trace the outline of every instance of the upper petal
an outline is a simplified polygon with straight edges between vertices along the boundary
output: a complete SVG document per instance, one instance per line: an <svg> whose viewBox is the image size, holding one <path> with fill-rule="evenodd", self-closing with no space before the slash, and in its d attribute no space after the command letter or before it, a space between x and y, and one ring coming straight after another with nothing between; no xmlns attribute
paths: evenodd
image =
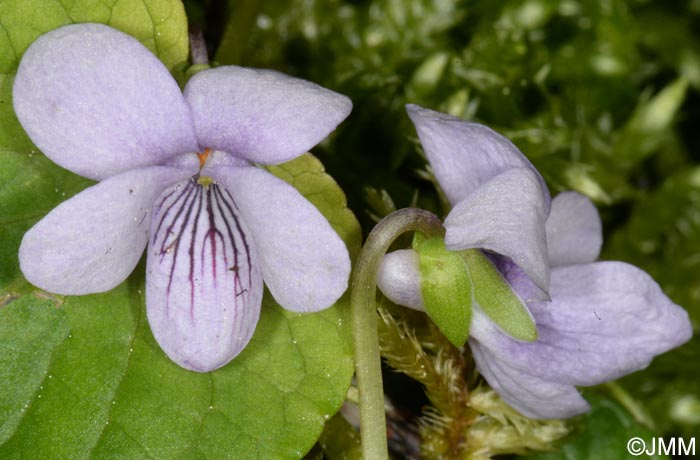
<svg viewBox="0 0 700 460"><path fill-rule="evenodd" d="M605 382L646 367L655 356L680 345L691 337L692 329L686 312L668 299L657 285L646 273L631 265L620 262L599 262L557 268L552 271L551 302L535 302L528 304L538 326L539 339L532 343L516 342L498 331L481 328L477 332L473 326L474 337L494 354L506 366L548 381L578 385L593 385Z"/></svg>
<svg viewBox="0 0 700 460"><path fill-rule="evenodd" d="M532 171L539 182L545 210L548 214L550 196L544 180L527 158L507 139L484 125L468 122L462 119L420 107L409 103L406 109L415 126L422 145L437 179L448 199L454 205L465 198L483 184L500 174L513 168L526 168Z"/></svg>
<svg viewBox="0 0 700 460"><path fill-rule="evenodd" d="M160 164L166 159L177 154L196 151L197 145L189 109L175 81L160 61L133 37L101 24L77 24L62 27L41 36L27 49L19 65L13 89L14 107L19 120L33 142L54 162L80 175L94 179L100 179L137 167Z"/></svg>
<svg viewBox="0 0 700 460"><path fill-rule="evenodd" d="M149 247L147 251L147 312L150 326L158 343L170 358L181 366L199 372L208 372L223 366L240 353L253 335L259 316L263 290L263 284L255 247L249 230L240 216L232 197L224 188L214 184L204 187L192 179L175 185L162 193L156 202L152 216Z"/></svg>
<svg viewBox="0 0 700 460"><path fill-rule="evenodd" d="M523 168L509 169L485 183L454 206L444 223L446 229L445 244L449 250L460 250L470 248L479 248L489 250L510 257L540 289L547 291L549 286L549 265L544 226L545 212L540 183L537 176L531 169Z"/></svg>
<svg viewBox="0 0 700 460"><path fill-rule="evenodd" d="M209 171L211 175L232 194L244 220L251 230L261 260L264 279L273 296L282 307L299 312L317 311L332 305L346 290L351 267L348 252L344 244L323 215L292 186L264 170L254 167L220 167Z"/></svg>
<svg viewBox="0 0 700 460"><path fill-rule="evenodd" d="M225 151L244 159L264 164L276 164L290 160L309 150L336 128L349 115L352 105L348 98L307 81L291 77L275 71L226 66L199 72L189 81L185 89L185 96L192 110L198 139L201 146Z"/></svg>
<svg viewBox="0 0 700 460"><path fill-rule="evenodd" d="M120 283L131 273L138 262L148 239L148 229L152 204L165 187L192 174L190 170L155 166L126 172L110 178L87 189L56 207L25 234L19 250L20 268L29 282L45 290L59 294L76 295L108 291Z"/></svg>
<svg viewBox="0 0 700 460"><path fill-rule="evenodd" d="M552 266L568 265L593 262L598 258L602 244L602 225L597 209L587 196L572 191L559 193L552 201L551 210L545 225L550 262Z"/></svg>

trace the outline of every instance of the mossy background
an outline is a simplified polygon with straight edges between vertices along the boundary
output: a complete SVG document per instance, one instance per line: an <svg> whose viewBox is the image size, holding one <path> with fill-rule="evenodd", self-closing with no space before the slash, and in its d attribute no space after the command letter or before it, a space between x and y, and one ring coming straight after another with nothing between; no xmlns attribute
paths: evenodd
<svg viewBox="0 0 700 460"><path fill-rule="evenodd" d="M700 320L700 35L700 1L623 0L435 0L249 0L185 1L190 23L203 29L213 60L219 63L271 68L311 80L352 97L355 110L328 141L315 149L328 171L346 191L350 205L368 232L376 216L412 204L444 214L438 195L424 172L425 164L414 131L402 106L414 103L486 124L510 138L541 170L554 194L570 188L591 196L602 214L606 238L602 258L629 261L650 272L673 300L687 308L697 331ZM621 383L652 421L654 432L668 436L697 436L700 431L700 339L696 336L688 345L655 360L650 369L628 376ZM606 388L587 392L608 394Z"/></svg>

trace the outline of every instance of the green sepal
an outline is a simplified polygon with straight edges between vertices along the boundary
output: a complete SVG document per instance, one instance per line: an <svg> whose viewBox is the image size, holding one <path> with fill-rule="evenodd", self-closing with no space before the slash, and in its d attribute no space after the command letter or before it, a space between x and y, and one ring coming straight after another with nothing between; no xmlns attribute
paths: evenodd
<svg viewBox="0 0 700 460"><path fill-rule="evenodd" d="M204 64L194 64L188 67L185 71L185 76L186 76L188 80L196 74L202 71L211 69L213 67L208 63Z"/></svg>
<svg viewBox="0 0 700 460"><path fill-rule="evenodd" d="M412 246L411 244L412 249L416 250L417 247L426 240L426 235L421 232L416 231L415 233L414 231L412 242Z"/></svg>
<svg viewBox="0 0 700 460"><path fill-rule="evenodd" d="M480 250L470 249L459 252L468 267L474 287L474 298L483 311L508 335L519 340L529 342L535 341L538 337L535 323L525 304L513 290L491 262Z"/></svg>
<svg viewBox="0 0 700 460"><path fill-rule="evenodd" d="M443 238L426 239L415 246L415 250L419 255L419 266L421 278L421 293L426 312L449 341L457 347L463 346L469 335L472 312L473 292L471 278L466 264L459 254L446 250Z"/></svg>

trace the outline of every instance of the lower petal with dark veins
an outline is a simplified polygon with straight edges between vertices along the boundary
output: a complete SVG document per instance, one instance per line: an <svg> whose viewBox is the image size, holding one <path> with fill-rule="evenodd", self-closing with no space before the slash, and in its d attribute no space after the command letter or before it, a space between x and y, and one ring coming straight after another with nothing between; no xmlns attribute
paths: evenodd
<svg viewBox="0 0 700 460"><path fill-rule="evenodd" d="M208 372L223 366L240 353L252 336L259 317L263 291L262 275L249 231L240 217L233 198L227 190L215 183L203 185L195 177L167 189L156 201L153 210L147 259L147 307L148 319L156 339L168 356L182 367L199 372Z"/></svg>

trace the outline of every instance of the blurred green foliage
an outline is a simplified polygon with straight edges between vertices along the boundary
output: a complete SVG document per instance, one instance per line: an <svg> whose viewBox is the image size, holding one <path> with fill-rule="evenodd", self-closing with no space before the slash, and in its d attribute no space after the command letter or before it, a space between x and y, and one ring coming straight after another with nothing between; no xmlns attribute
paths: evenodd
<svg viewBox="0 0 700 460"><path fill-rule="evenodd" d="M424 171L425 164L413 129L402 107L410 102L484 123L509 137L540 169L554 193L570 188L586 194L596 202L603 217L606 239L602 258L629 261L650 272L674 300L688 309L697 331L700 320L700 140L700 0L668 2L660 0L290 0L218 2L185 2L188 10L196 12L202 28L207 31L213 57L220 63L273 68L308 79L351 96L355 106L352 116L317 151L326 167L346 191L350 205L368 231L383 208L414 204L443 214L440 198ZM647 370L623 379L623 386L652 413L658 433L692 435L700 431L700 343L697 338L682 348L660 358Z"/></svg>

